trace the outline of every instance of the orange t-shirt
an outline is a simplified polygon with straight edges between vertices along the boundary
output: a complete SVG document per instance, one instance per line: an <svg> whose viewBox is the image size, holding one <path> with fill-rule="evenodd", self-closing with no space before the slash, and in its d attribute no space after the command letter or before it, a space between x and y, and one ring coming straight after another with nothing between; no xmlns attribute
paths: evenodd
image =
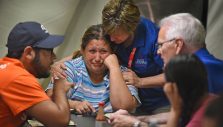
<svg viewBox="0 0 223 127"><path fill-rule="evenodd" d="M49 98L46 94L41 86L38 82L36 78L26 70L25 69L23 65L19 60L6 57L2 58L4 59L0 59L0 127L17 127L21 125L25 120L26 118L23 112L24 111L30 107L40 102L45 100L49 100Z"/></svg>

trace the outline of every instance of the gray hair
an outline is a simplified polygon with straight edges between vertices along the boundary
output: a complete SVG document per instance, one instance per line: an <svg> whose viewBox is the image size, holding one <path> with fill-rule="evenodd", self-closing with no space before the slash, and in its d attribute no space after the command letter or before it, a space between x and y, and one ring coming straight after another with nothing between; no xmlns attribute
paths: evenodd
<svg viewBox="0 0 223 127"><path fill-rule="evenodd" d="M167 28L166 35L166 39L181 38L183 39L186 45L199 48L205 47L205 39L206 33L204 27L200 21L189 13L181 13L177 14L171 15L170 16L163 18L160 22L160 27L164 27Z"/></svg>

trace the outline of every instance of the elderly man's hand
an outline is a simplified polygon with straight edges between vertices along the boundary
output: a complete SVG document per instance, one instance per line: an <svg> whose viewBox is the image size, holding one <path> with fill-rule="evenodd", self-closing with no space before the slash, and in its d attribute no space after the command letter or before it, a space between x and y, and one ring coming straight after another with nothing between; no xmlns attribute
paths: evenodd
<svg viewBox="0 0 223 127"><path fill-rule="evenodd" d="M139 121L136 117L128 115L112 114L114 115L111 115L109 119L109 123L114 127L132 127L134 123L138 122Z"/></svg>

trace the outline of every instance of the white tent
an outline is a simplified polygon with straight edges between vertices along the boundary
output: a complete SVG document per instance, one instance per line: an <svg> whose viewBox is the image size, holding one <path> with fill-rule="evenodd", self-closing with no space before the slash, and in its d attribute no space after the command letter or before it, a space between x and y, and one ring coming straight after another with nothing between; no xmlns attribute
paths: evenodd
<svg viewBox="0 0 223 127"><path fill-rule="evenodd" d="M79 49L81 37L86 28L91 25L101 23L101 12L103 7L108 0L0 0L0 57L6 56L7 49L5 46L9 32L13 26L19 22L26 21L36 21L41 23L47 28L50 33L65 35L65 41L62 46L56 49L56 53L59 59L70 54L75 50ZM181 12L187 12L191 13L200 19L203 19L202 15L204 12L204 5L207 1L208 16L207 21L207 36L206 41L207 47L212 54L221 59L223 59L223 53L221 53L223 48L223 42L222 44L223 37L221 32L223 32L223 13L221 12L223 9L223 0L156 0L134 0L141 10L141 14L152 19L152 20L157 21L161 18L170 14Z"/></svg>

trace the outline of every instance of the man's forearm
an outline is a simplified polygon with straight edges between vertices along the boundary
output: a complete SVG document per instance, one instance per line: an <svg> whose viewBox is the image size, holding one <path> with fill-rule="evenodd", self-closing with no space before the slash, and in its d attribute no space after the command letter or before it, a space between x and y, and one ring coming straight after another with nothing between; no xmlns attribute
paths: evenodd
<svg viewBox="0 0 223 127"><path fill-rule="evenodd" d="M167 119L169 115L170 112L166 112L164 113L160 113L155 115L151 115L137 116L137 119L141 120L139 121L148 122L146 123L153 121L154 122L155 121L160 124L166 124L167 123Z"/></svg>
<svg viewBox="0 0 223 127"><path fill-rule="evenodd" d="M147 77L145 77L140 79L141 81L140 80L140 85L137 87L142 88L146 88L159 87L164 85L165 81L164 74L163 73L158 75Z"/></svg>
<svg viewBox="0 0 223 127"><path fill-rule="evenodd" d="M64 84L56 84L58 85L54 85L53 92L53 100L56 105L57 105L58 109L58 110L62 116L60 117L64 116L65 117L70 117L66 115L71 113L70 112L67 96L66 98L66 93L64 89L65 89L64 86L65 88Z"/></svg>

